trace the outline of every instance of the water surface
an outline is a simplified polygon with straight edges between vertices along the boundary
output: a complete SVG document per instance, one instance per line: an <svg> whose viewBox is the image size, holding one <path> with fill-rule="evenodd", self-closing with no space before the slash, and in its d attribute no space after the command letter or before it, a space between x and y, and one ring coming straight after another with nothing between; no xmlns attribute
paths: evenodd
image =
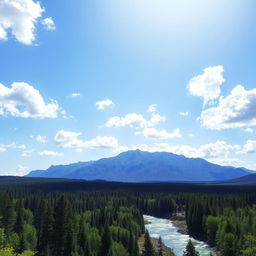
<svg viewBox="0 0 256 256"><path fill-rule="evenodd" d="M172 249L176 256L182 256L187 244L189 239L191 239L193 243L200 255L201 256L209 256L211 252L214 256L215 255L213 251L210 249L208 245L201 241L192 238L187 235L179 233L177 228L174 226L170 220L158 218L146 215L144 215L144 220L150 223L145 225L147 230L149 231L150 236L154 238L159 238L157 237L161 236L164 243L164 244Z"/></svg>

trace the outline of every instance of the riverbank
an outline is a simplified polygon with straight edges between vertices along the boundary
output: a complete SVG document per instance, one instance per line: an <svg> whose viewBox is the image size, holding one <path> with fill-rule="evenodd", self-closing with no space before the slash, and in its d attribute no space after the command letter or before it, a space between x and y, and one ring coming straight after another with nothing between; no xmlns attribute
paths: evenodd
<svg viewBox="0 0 256 256"><path fill-rule="evenodd" d="M185 216L185 212L178 212L171 218L170 219L172 223L177 229L178 232L182 234L189 235L188 232L188 228L186 222ZM220 252L218 251L216 247L211 247L211 248L213 251L213 255L216 256L221 256ZM205 242L206 244L208 243L206 242Z"/></svg>
<svg viewBox="0 0 256 256"><path fill-rule="evenodd" d="M172 252L171 248L170 248L163 244L163 255L166 256L174 256L176 255ZM140 254L142 254L144 242L144 236L141 236L138 241L139 249ZM156 238L151 238L151 241L155 251L156 253L158 250L158 239Z"/></svg>
<svg viewBox="0 0 256 256"><path fill-rule="evenodd" d="M185 212L178 212L174 214L170 219L172 223L177 229L177 231L181 233L182 234L188 234L188 230L185 217Z"/></svg>
<svg viewBox="0 0 256 256"><path fill-rule="evenodd" d="M177 227L174 225L173 220L153 217L153 216L144 215L144 220L149 224L146 224L146 228L148 229L150 236L157 239L160 235L166 247L172 248L173 253L177 256L182 256L190 238L195 246L196 250L200 253L200 256L208 256L212 253L215 256L214 250L205 243L204 242L191 237L187 234L183 234L179 232ZM183 224L179 218L178 221L180 228L184 228L184 221Z"/></svg>

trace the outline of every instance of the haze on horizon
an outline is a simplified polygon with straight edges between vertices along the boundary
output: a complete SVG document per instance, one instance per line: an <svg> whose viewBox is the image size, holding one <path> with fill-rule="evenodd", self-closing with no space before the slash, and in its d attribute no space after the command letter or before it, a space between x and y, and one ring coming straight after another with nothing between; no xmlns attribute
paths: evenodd
<svg viewBox="0 0 256 256"><path fill-rule="evenodd" d="M111 0L99 3L95 1L27 0L0 0L0 50L1 54L0 85L0 158L1 164L0 175L23 175L34 169L45 169L52 165L91 160L112 156L130 149L140 149L146 151L165 151L192 157L199 157L221 165L229 165L256 170L255 156L256 150L256 82L255 71L256 67L255 34L256 18L253 11L256 7L256 2L252 0L245 1L215 0L172 1L134 0L127 1Z"/></svg>

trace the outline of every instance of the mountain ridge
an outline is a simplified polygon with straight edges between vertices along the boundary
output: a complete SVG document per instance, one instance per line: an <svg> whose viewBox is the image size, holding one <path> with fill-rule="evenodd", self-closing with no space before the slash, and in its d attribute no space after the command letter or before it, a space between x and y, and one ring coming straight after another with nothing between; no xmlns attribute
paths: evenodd
<svg viewBox="0 0 256 256"><path fill-rule="evenodd" d="M52 166L46 170L38 170L30 172L27 176L32 177L63 178L94 180L118 181L125 182L149 182L153 180L157 182L168 181L174 182L185 181L218 181L238 178L246 175L252 173L252 171L242 168L238 168L230 166L222 166L212 163L200 158L188 158L184 156L166 152L151 152L136 150L130 150L113 157L100 159L95 161L73 163L69 165L62 165Z"/></svg>

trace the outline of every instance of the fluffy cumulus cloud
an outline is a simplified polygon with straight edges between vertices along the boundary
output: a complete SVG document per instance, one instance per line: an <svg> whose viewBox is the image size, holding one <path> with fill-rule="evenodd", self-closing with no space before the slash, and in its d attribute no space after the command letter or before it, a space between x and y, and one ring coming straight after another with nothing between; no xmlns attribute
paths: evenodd
<svg viewBox="0 0 256 256"><path fill-rule="evenodd" d="M0 145L0 153L3 152L7 151L6 150L6 149L5 145L1 144Z"/></svg>
<svg viewBox="0 0 256 256"><path fill-rule="evenodd" d="M56 28L55 24L52 18L50 17L43 19L41 23L42 23L43 26L48 30L55 30Z"/></svg>
<svg viewBox="0 0 256 256"><path fill-rule="evenodd" d="M153 104L148 107L147 112L151 114L151 118L147 119L141 114L135 113L129 113L122 117L116 116L110 118L105 124L106 127L114 127L116 128L123 127L127 126L134 129L142 129L148 127L152 127L157 125L162 122L165 122L166 120L165 116L158 114L157 109L157 104Z"/></svg>
<svg viewBox="0 0 256 256"><path fill-rule="evenodd" d="M146 138L161 139L170 139L183 137L182 136L179 128L176 129L170 133L165 130L166 129L158 130L154 128L147 127L142 131L134 133L137 134L135 135L141 134L145 136Z"/></svg>
<svg viewBox="0 0 256 256"><path fill-rule="evenodd" d="M2 174L3 175L10 175L19 176L23 176L27 174L28 174L29 170L30 169L26 166L22 165L18 165L17 167L12 170L7 171L3 171Z"/></svg>
<svg viewBox="0 0 256 256"><path fill-rule="evenodd" d="M241 151L237 152L241 154L256 153L256 140L247 140L247 141L243 147Z"/></svg>
<svg viewBox="0 0 256 256"><path fill-rule="evenodd" d="M107 127L117 127L115 128L128 126L135 129L137 129L147 127L151 127L156 125L161 122L163 122L165 121L165 117L160 115L154 112L149 120L146 120L143 116L143 115L135 113L131 113L129 114L128 114L123 117L115 116L109 119L105 125Z"/></svg>
<svg viewBox="0 0 256 256"><path fill-rule="evenodd" d="M224 141L217 141L215 142L202 145L198 148L189 146L187 145L173 146L166 143L159 143L155 145L162 151L166 151L174 153L183 155L187 157L197 157L207 159L225 159L231 157L231 153L236 151L240 149L240 145L231 145Z"/></svg>
<svg viewBox="0 0 256 256"><path fill-rule="evenodd" d="M47 144L47 141L46 136L37 135L35 138L37 142L45 144L46 142Z"/></svg>
<svg viewBox="0 0 256 256"><path fill-rule="evenodd" d="M13 143L7 144L0 144L0 152L4 152L8 150L6 149L17 149L24 150L28 147L26 145L22 144L20 144L20 145L14 142Z"/></svg>
<svg viewBox="0 0 256 256"><path fill-rule="evenodd" d="M220 97L219 101L218 106L209 108L202 111L200 119L203 126L209 129L218 130L228 128L246 127L251 126L256 126L256 88L251 90L247 90L241 85L237 85L231 92L227 97Z"/></svg>
<svg viewBox="0 0 256 256"><path fill-rule="evenodd" d="M105 99L107 100L104 100L96 102L96 104L95 104L98 110L103 110L107 108L107 107L111 107L111 106L113 107L115 105L113 101L109 99Z"/></svg>
<svg viewBox="0 0 256 256"><path fill-rule="evenodd" d="M32 0L0 0L0 40L7 40L9 36L8 31L15 37L17 41L28 45L32 44L35 39L35 30L38 19L40 19L44 10L40 3ZM53 27L54 23L50 25L51 21L50 18L46 21L48 24L48 26Z"/></svg>
<svg viewBox="0 0 256 256"><path fill-rule="evenodd" d="M33 149L29 150L26 150L22 151L21 155L22 157L26 157L27 158L32 157L32 155L34 151Z"/></svg>
<svg viewBox="0 0 256 256"><path fill-rule="evenodd" d="M153 146L146 144L142 144L138 146L129 147L119 147L119 151L123 151L139 149L143 151L156 152L168 152L180 155L183 155L190 158L202 158L214 163L220 164L221 165L225 165L240 166L244 163L242 161L236 158L232 157L234 153L236 153L241 150L241 146L237 145L231 145L224 141L216 141L216 142L205 144L198 147L194 147L187 145L180 145L176 146L168 143L154 143Z"/></svg>
<svg viewBox="0 0 256 256"><path fill-rule="evenodd" d="M33 86L28 84L24 82L15 82L11 84L11 88L7 87L0 83L0 115L8 116L9 115L17 117L28 118L57 118L60 109L56 101L51 100L51 102L47 104L44 100L39 91L34 88Z"/></svg>
<svg viewBox="0 0 256 256"><path fill-rule="evenodd" d="M90 140L82 140L78 138L81 134L81 133L74 132L62 130L61 130L56 133L54 140L55 139L56 144L62 147L67 148L74 148L78 150L79 151L83 148L110 148L114 149L118 147L118 141L115 137L111 136L97 136L97 137Z"/></svg>
<svg viewBox="0 0 256 256"><path fill-rule="evenodd" d="M142 114L132 113L127 114L123 117L115 116L109 119L105 125L107 127L116 127L116 128L128 126L135 129L140 129L148 127L152 127L157 125L162 122L165 122L166 120L165 116L163 116L157 113L157 109L156 111L157 105L153 104L148 107L147 112L151 113L151 115L150 119L146 119Z"/></svg>
<svg viewBox="0 0 256 256"><path fill-rule="evenodd" d="M254 130L253 129L248 127L249 128L244 128L243 131L248 133L252 133L250 134L254 133Z"/></svg>
<svg viewBox="0 0 256 256"><path fill-rule="evenodd" d="M38 153L40 154L38 155L42 156L46 156L59 157L63 156L63 153L61 152L57 152L49 150L45 150Z"/></svg>
<svg viewBox="0 0 256 256"><path fill-rule="evenodd" d="M211 101L217 99L220 95L221 91L220 86L225 82L224 78L222 74L224 70L223 66L211 66L213 67L208 67L204 69L203 73L199 75L192 78L189 83L188 86L189 91L191 95L196 96L202 97L204 101L204 105L205 105Z"/></svg>
<svg viewBox="0 0 256 256"><path fill-rule="evenodd" d="M147 112L151 113L155 113L157 110L157 104L152 104L148 107Z"/></svg>
<svg viewBox="0 0 256 256"><path fill-rule="evenodd" d="M18 165L13 172L13 175L22 176L26 175L29 171L28 167L27 166L19 165Z"/></svg>

